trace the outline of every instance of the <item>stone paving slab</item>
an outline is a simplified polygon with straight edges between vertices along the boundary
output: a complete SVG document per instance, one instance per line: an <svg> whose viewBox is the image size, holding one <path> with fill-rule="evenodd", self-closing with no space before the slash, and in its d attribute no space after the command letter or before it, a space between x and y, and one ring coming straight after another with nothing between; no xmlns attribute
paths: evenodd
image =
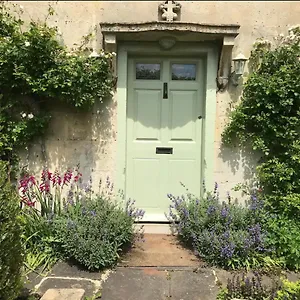
<svg viewBox="0 0 300 300"><path fill-rule="evenodd" d="M82 299L85 292L83 289L48 289L41 299L42 300L63 300L61 299L68 300L80 300Z"/></svg>
<svg viewBox="0 0 300 300"><path fill-rule="evenodd" d="M137 269L121 268L123 269L118 269L115 273L111 274L107 281L102 285L102 295L101 300L126 300L124 299L133 300L155 300L168 299L169 293L169 283L166 277L166 272L150 269Z"/></svg>
<svg viewBox="0 0 300 300"><path fill-rule="evenodd" d="M215 282L215 278L211 269L201 269L197 272L189 271L175 271L171 272L171 290L172 300L215 300L217 296L219 289Z"/></svg>
<svg viewBox="0 0 300 300"><path fill-rule="evenodd" d="M215 283L215 278L211 269L207 269L200 272L194 272L192 268L183 270L177 269L170 269L164 270L161 268L143 268L139 269L133 268L118 268L118 270L109 277L107 281L103 285L102 296L101 300L122 300L126 299L135 300L166 300L170 299L175 300L214 300L219 290Z"/></svg>
<svg viewBox="0 0 300 300"><path fill-rule="evenodd" d="M87 288L87 292L86 295L90 295L90 291L97 289L97 285L103 280L102 276L108 271L98 272L91 272L84 270L73 264L68 262L58 262L49 273L44 276L40 275L36 273L29 273L28 279L25 283L25 287L29 290L37 291L40 293L45 292L47 288L53 288L60 287L67 288L72 286L79 287Z"/></svg>
<svg viewBox="0 0 300 300"><path fill-rule="evenodd" d="M53 289L58 290L64 290L68 289L79 290L83 290L85 296L92 296L95 291L95 286L93 282L86 280L69 279L57 278L46 278L42 283L39 288L38 287L37 293L43 295L49 290ZM60 299L64 299L62 296ZM74 300L78 300L75 297ZM80 299L82 298L77 298Z"/></svg>
<svg viewBox="0 0 300 300"><path fill-rule="evenodd" d="M100 280L102 272L96 271L97 272L92 272L78 267L78 265L76 265L70 262L65 262L59 261L53 268L50 273L51 276L70 277L86 278L94 280Z"/></svg>

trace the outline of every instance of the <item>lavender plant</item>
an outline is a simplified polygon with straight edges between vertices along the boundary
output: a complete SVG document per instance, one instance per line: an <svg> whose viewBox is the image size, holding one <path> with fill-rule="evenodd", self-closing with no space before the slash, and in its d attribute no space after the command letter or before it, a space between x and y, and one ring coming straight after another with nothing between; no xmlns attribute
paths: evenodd
<svg viewBox="0 0 300 300"><path fill-rule="evenodd" d="M275 300L278 292L281 286L279 281L272 281L271 286L263 285L262 282L262 277L256 272L254 272L253 276L246 276L244 273L240 275L234 275L232 279L228 279L227 287L220 292L217 297L218 300L245 299L254 300Z"/></svg>
<svg viewBox="0 0 300 300"><path fill-rule="evenodd" d="M246 276L244 272L240 275L236 274L230 279L228 279L226 288L223 288L219 293L216 300L230 300L234 299L255 300L300 300L300 281L293 282L288 280L284 278L272 278L268 285L263 283L262 276L257 272L253 272L253 276Z"/></svg>
<svg viewBox="0 0 300 300"><path fill-rule="evenodd" d="M144 216L144 211L135 207L135 202L129 199L124 206L115 200L112 193L113 186L107 178L105 189L101 193L90 198L74 202L71 195L62 214L54 219L54 225L57 238L60 240L62 250L66 258L71 259L90 270L96 270L111 266L115 264L123 250L130 245L138 238L142 236L142 228L134 229L134 222L139 220Z"/></svg>
<svg viewBox="0 0 300 300"><path fill-rule="evenodd" d="M40 179L27 173L19 182L19 190L22 209L23 238L26 251L26 266L29 271L43 265L43 269L48 269L60 258L70 258L90 269L99 269L115 263L124 247L132 243L143 234L142 228L134 229L134 222L143 217L144 211L134 207L135 202L130 200L122 204L115 200L114 187L108 178L99 186L99 193L95 194L92 188L92 178L85 184L82 180L82 175L79 171L79 165L74 171L70 169L61 175L58 171L51 172L47 169L43 170Z"/></svg>
<svg viewBox="0 0 300 300"><path fill-rule="evenodd" d="M201 200L192 195L177 197L171 194L167 195L172 202L167 217L171 223L172 230L178 233L178 237L185 243L193 248L196 254L207 262L211 264L226 268L237 268L259 266L261 259L268 251L265 246L265 233L262 227L261 222L264 216L263 205L257 192L253 192L246 207L232 203L229 193L225 202L219 199L218 185L216 183L213 193L207 193Z"/></svg>

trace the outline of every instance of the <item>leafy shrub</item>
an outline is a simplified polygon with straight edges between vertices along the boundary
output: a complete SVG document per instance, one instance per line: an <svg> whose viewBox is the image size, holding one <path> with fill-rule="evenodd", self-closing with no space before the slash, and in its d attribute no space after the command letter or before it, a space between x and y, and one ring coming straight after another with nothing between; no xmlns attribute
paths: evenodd
<svg viewBox="0 0 300 300"><path fill-rule="evenodd" d="M168 196L172 202L169 213L167 216L172 223L172 227L178 232L179 237L186 243L192 246L197 254L202 258L209 263L228 268L235 268L256 266L260 265L261 256L266 253L265 244L265 233L262 228L260 223L264 216L263 209L263 205L256 194L252 194L248 208L232 203L229 194L227 201L220 201L216 183L215 189L213 193L208 193L200 200L189 194L187 198L183 197L176 197L170 194Z"/></svg>
<svg viewBox="0 0 300 300"><path fill-rule="evenodd" d="M87 36L76 49L68 49L60 43L58 27L51 27L47 25L46 21L55 11L50 7L45 21L31 21L25 28L24 22L21 18L23 11L12 13L2 0L0 6L0 84L1 88L0 97L1 101L0 118L0 159L16 162L19 148L26 146L35 137L43 135L49 122L51 115L48 109L54 98L79 109L87 109L92 107L95 102L101 102L111 93L114 83L114 79L112 75L112 54L101 51L98 58L91 56L93 49L88 47L91 36Z"/></svg>
<svg viewBox="0 0 300 300"><path fill-rule="evenodd" d="M21 230L19 222L19 215L20 213L18 197L12 186L7 181L7 164L0 160L0 299L10 300L15 298L18 294L21 284L21 270L23 262L23 254L21 242Z"/></svg>
<svg viewBox="0 0 300 300"><path fill-rule="evenodd" d="M111 266L117 261L121 252L134 241L137 233L134 229L134 221L139 219L143 216L144 212L133 207L134 202L128 201L125 209L109 197L103 194L87 200L73 203L69 202L61 216L55 219L55 226L57 235L60 240L62 247L66 257L73 259L80 264L91 270L99 269Z"/></svg>
<svg viewBox="0 0 300 300"><path fill-rule="evenodd" d="M259 182L264 189L265 206L271 214L266 223L266 229L269 233L267 241L270 247L274 248L277 257L284 260L287 267L294 269L300 269L300 252L299 248L300 234L300 225L299 221L300 213L300 130L300 85L299 81L300 71L300 25L290 27L287 36L279 38L277 45L273 46L269 41L257 42L250 59L254 67L254 71L250 75L244 87L242 99L230 116L230 121L223 133L223 144L228 145L237 144L243 147L249 146L261 156L257 170Z"/></svg>
<svg viewBox="0 0 300 300"><path fill-rule="evenodd" d="M274 250L276 256L282 261L284 266L290 269L300 269L300 221L298 220L291 219L280 214L272 214L268 219L264 227L268 231L266 242L268 246Z"/></svg>

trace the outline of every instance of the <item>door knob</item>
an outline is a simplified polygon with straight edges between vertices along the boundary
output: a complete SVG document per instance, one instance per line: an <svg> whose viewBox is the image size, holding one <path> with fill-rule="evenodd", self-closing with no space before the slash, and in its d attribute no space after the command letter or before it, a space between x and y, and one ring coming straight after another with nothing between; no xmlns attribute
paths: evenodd
<svg viewBox="0 0 300 300"><path fill-rule="evenodd" d="M202 119L202 116L198 116L198 119Z"/></svg>

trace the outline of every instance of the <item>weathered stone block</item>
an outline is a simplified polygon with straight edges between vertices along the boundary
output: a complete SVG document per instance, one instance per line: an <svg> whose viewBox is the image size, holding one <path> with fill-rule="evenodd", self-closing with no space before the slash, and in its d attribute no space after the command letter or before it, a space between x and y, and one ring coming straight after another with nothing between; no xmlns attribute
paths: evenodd
<svg viewBox="0 0 300 300"><path fill-rule="evenodd" d="M83 299L83 296L85 291L82 289L48 289L41 299L42 300L62 300L60 299L69 300L79 300Z"/></svg>

